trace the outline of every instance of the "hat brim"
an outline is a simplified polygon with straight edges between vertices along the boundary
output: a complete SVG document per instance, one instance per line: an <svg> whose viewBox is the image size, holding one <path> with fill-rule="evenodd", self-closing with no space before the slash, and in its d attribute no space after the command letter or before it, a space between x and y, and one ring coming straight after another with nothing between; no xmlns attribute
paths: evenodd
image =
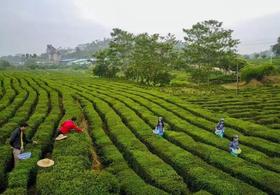
<svg viewBox="0 0 280 195"><path fill-rule="evenodd" d="M54 161L50 159L44 158L46 159L42 159L37 162L37 164L39 167L46 168L54 165Z"/></svg>
<svg viewBox="0 0 280 195"><path fill-rule="evenodd" d="M59 135L59 136L54 139L57 141L59 141L67 138L68 137L62 134Z"/></svg>

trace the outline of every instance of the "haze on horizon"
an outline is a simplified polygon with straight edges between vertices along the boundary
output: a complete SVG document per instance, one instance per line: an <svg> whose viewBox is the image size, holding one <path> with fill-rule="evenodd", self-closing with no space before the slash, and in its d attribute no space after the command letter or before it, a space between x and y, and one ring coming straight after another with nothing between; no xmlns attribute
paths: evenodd
<svg viewBox="0 0 280 195"><path fill-rule="evenodd" d="M170 33L175 34L177 38L182 40L184 35L182 28L189 28L194 24L204 20L215 19L223 22L225 28L229 28L234 30L234 38L240 39L241 43L238 49L241 54L245 54L262 51L269 49L272 44L276 43L276 39L280 36L280 0L237 0L233 1L215 0L210 1L204 0L141 0L105 0L101 1L93 0L42 0L38 1L34 0L28 0L24 1L16 0L12 0L6 1L2 0L0 8L0 56L19 53L40 53L44 52L47 44L52 44L56 47L74 47L79 44L109 37L112 28L120 28L135 33L140 33L144 32L153 33L159 33L163 35Z"/></svg>

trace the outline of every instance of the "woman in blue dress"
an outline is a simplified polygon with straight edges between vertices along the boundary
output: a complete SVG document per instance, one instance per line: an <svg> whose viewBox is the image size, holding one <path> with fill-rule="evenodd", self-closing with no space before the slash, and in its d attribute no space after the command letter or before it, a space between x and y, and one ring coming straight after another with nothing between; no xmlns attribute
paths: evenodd
<svg viewBox="0 0 280 195"><path fill-rule="evenodd" d="M231 143L230 141L229 149L230 153L234 156L237 157L241 152L241 150L239 146L239 142L238 139L239 139L238 135L234 135L233 137L233 141Z"/></svg>
<svg viewBox="0 0 280 195"><path fill-rule="evenodd" d="M162 136L164 132L164 123L162 117L159 117L158 122L155 128L155 130L153 130L153 133L158 135Z"/></svg>
<svg viewBox="0 0 280 195"><path fill-rule="evenodd" d="M225 126L224 128L224 119L222 118L217 125L215 129L215 134L222 138L223 138Z"/></svg>

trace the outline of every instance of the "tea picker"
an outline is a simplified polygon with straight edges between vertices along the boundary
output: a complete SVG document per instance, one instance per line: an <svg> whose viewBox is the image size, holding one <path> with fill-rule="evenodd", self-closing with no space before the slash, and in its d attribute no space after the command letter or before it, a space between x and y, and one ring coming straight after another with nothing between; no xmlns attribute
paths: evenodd
<svg viewBox="0 0 280 195"><path fill-rule="evenodd" d="M153 131L154 134L161 136L163 136L164 132L164 123L162 117L159 117L158 122L154 130Z"/></svg>
<svg viewBox="0 0 280 195"><path fill-rule="evenodd" d="M19 159L27 159L31 157L31 153L23 153L25 144L30 143L38 144L37 143L36 141L33 141L27 138L24 132L25 130L28 126L28 124L24 122L25 123L21 123L12 133L10 137L10 141L9 142L13 150L14 164L15 166Z"/></svg>
<svg viewBox="0 0 280 195"><path fill-rule="evenodd" d="M57 130L56 136L56 140L61 140L67 138L65 137L61 137L63 136L61 135L66 136L64 135L72 131L83 132L83 130L76 125L75 122L78 119L75 117L70 118L72 119L67 120L61 124L59 128Z"/></svg>
<svg viewBox="0 0 280 195"><path fill-rule="evenodd" d="M215 134L220 137L223 138L225 126L224 128L224 119L223 118L221 119L220 120L215 129Z"/></svg>
<svg viewBox="0 0 280 195"><path fill-rule="evenodd" d="M232 155L236 157L241 153L241 148L240 150L238 139L239 139L238 135L234 135L233 137L233 141L231 141L229 146L229 150L231 154Z"/></svg>

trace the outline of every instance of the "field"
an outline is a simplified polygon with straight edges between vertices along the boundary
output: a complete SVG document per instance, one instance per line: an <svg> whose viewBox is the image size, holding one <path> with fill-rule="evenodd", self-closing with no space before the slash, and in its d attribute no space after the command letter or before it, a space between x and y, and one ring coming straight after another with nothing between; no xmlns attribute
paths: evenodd
<svg viewBox="0 0 280 195"><path fill-rule="evenodd" d="M280 194L280 148L279 107L279 88L268 88L262 91L252 90L241 92L237 99L233 94L215 99L214 96L202 97L190 97L184 99L124 82L117 82L94 78L87 74L34 71L26 72L7 72L0 72L0 191L4 194L127 194L195 194L199 195L214 194ZM25 149L32 152L32 158L21 162L13 168L11 148L8 143L9 135L21 121L27 121L30 126L26 132L28 137L39 142L35 145L30 145ZM76 115L79 119L78 125L85 129L84 133L71 133L65 141L54 142L54 134L60 122ZM242 153L238 158L231 156L228 151L229 142L235 134L239 134ZM214 135L213 130L220 117L224 117L226 126L225 138L221 139ZM159 116L162 116L166 124L164 137L156 137L152 132ZM45 169L37 167L36 162L43 157L52 158L55 162L55 166ZM217 113L206 109L227 111L231 116L219 112ZM240 116L234 115L234 109L240 113L249 113ZM272 118L276 120L264 122ZM262 123L258 118L262 118Z"/></svg>
<svg viewBox="0 0 280 195"><path fill-rule="evenodd" d="M228 114L232 117L254 122L268 127L273 129L280 130L280 111L279 113L280 105L280 87L259 87L257 88L241 89L237 96L235 90L220 90L215 92L215 94L204 96L197 96L189 97L182 98L196 104L200 105L205 108L219 113L224 112Z"/></svg>

